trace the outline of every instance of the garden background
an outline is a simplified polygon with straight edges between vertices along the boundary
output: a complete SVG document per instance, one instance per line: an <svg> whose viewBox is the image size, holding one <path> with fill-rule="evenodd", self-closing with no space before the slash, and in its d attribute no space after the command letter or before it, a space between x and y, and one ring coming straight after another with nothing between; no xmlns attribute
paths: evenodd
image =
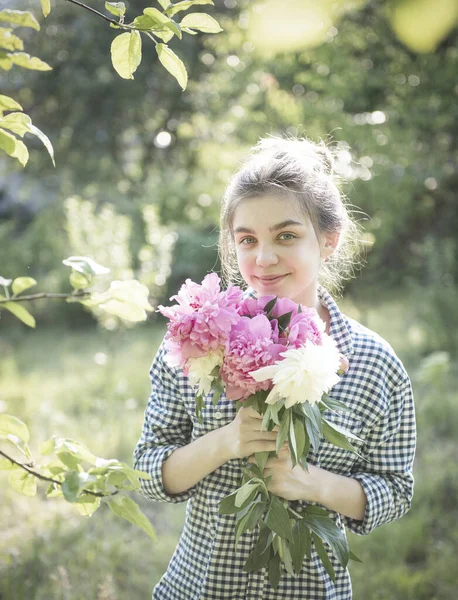
<svg viewBox="0 0 458 600"><path fill-rule="evenodd" d="M99 279L101 288L112 279L136 278L150 289L152 306L166 302L187 276L197 281L218 266L216 249L219 203L229 176L259 137L268 134L304 135L327 141L338 153L336 168L344 181L343 188L364 231L366 266L346 285L340 303L343 310L388 339L411 373L416 401L419 438L415 467L416 487L411 511L399 522L382 527L364 539L349 535L352 548L365 563L350 565L356 600L449 600L456 598L458 451L457 333L458 217L456 200L458 149L458 34L453 27L458 11L455 0L403 2L336 2L340 7L315 39L317 26L295 35L297 2L216 1L214 6L196 7L215 16L225 31L216 35L189 36L170 44L187 65L190 81L184 92L159 63L153 46L144 45L143 60L132 81L121 79L110 64L110 45L116 33L97 16L73 4L57 0L40 32L26 31L27 51L52 65L53 71L37 72L13 68L2 76L2 92L15 98L54 144L56 168L35 139L27 140L31 159L24 170L10 157L0 157L0 275L8 279L26 275L38 280L37 291L68 292L68 270L61 261L71 255L90 256L112 271ZM96 455L129 462L140 431L150 387L148 370L166 326L153 312L144 323L133 325L100 311L95 314L81 306L48 299L30 304L38 328L30 329L4 310L0 314L0 413L12 413L30 425L32 450L55 433L85 443ZM62 499L46 499L43 486L34 499L19 495L8 486L7 473L0 473L0 600L117 600L150 598L151 589L166 568L183 523L185 506L156 504L136 497L156 529L158 540L155 544L140 530L114 516L105 506L86 520ZM5 7L39 12L38 2L4 2ZM127 7L138 15L147 4L134 0ZM408 8L405 23L395 11L397 4ZM444 25L436 40L430 38L439 21Z"/></svg>

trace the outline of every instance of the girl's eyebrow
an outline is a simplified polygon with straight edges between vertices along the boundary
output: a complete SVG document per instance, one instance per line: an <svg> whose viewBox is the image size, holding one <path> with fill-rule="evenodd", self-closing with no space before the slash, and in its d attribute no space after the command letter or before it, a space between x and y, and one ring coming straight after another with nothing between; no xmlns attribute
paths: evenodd
<svg viewBox="0 0 458 600"><path fill-rule="evenodd" d="M288 219L269 228L269 231L276 231L284 228L290 226L303 226L303 223L289 219ZM234 234L241 233L247 233L252 234L256 232L252 229L244 227L238 227L234 230Z"/></svg>

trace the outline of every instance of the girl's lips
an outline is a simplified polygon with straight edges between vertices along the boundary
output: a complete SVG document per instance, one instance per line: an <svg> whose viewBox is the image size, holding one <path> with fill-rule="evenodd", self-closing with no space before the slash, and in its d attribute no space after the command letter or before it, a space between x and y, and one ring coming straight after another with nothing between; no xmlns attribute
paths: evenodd
<svg viewBox="0 0 458 600"><path fill-rule="evenodd" d="M266 285L271 285L275 284L284 279L287 275L285 274L286 275L272 276L263 276L265 277L259 276L255 276L255 277L261 284Z"/></svg>

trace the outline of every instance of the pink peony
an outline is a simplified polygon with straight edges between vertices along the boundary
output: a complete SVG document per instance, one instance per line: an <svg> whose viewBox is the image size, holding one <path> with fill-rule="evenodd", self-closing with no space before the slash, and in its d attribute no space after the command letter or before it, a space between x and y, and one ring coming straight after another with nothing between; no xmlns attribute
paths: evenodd
<svg viewBox="0 0 458 600"><path fill-rule="evenodd" d="M243 291L230 285L226 291L220 291L220 281L217 273L211 273L205 277L201 285L194 283L188 278L176 295L169 299L178 301L178 305L170 307L159 306L157 310L169 319L168 330L166 337L167 361L169 365L185 367L188 359L201 357L212 351L216 351L226 346L231 328L240 318L238 311L241 306Z"/></svg>
<svg viewBox="0 0 458 600"><path fill-rule="evenodd" d="M260 314L265 314L265 307L269 302L275 298L274 294L269 296L265 296L258 298L246 298L242 303L239 313L244 316L254 317Z"/></svg>
<svg viewBox="0 0 458 600"><path fill-rule="evenodd" d="M287 329L284 333L287 337L287 345L292 346L297 348L305 344L308 339L315 345L322 345L323 341L322 335L325 330L325 324L319 317L317 311L313 308L303 308L301 312L294 315L291 319Z"/></svg>
<svg viewBox="0 0 458 600"><path fill-rule="evenodd" d="M284 346L275 342L275 338L270 321L265 315L261 314L251 318L242 318L232 329L230 336L227 350L220 373L222 378L226 385L226 397L231 400L246 399L251 395L261 390L268 390L270 386L270 381L256 382L248 373L262 367L274 364L284 350Z"/></svg>
<svg viewBox="0 0 458 600"><path fill-rule="evenodd" d="M283 315L291 312L293 316L297 314L299 305L295 302L287 298L278 298L271 312L271 316L277 319Z"/></svg>

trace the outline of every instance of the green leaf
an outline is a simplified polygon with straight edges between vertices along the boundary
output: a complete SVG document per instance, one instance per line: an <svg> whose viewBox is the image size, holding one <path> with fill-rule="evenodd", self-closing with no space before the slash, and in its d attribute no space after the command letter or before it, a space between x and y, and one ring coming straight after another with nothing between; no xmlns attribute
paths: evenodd
<svg viewBox="0 0 458 600"><path fill-rule="evenodd" d="M255 459L258 466L262 474L263 470L264 472L265 465L269 457L269 452L267 451L262 451L264 452L259 452L255 453Z"/></svg>
<svg viewBox="0 0 458 600"><path fill-rule="evenodd" d="M133 31L120 34L113 41L111 45L111 56L113 66L121 77L127 79L133 79L133 75L140 63L142 58L141 49L141 34L137 31Z"/></svg>
<svg viewBox="0 0 458 600"><path fill-rule="evenodd" d="M51 483L48 487L46 491L46 496L51 498L55 497L59 497L63 496L63 494L60 486L53 483Z"/></svg>
<svg viewBox="0 0 458 600"><path fill-rule="evenodd" d="M289 545L287 541L279 537L280 551L280 556L284 565L286 570L289 574L294 576L294 569L291 555Z"/></svg>
<svg viewBox="0 0 458 600"><path fill-rule="evenodd" d="M337 426L335 424L329 423L323 418L323 437L331 443L336 446L355 453L358 454L356 448L348 440L346 436L342 431L346 431L339 428L340 431L337 430ZM360 439L355 436L349 432L346 432L347 435L353 439Z"/></svg>
<svg viewBox="0 0 458 600"><path fill-rule="evenodd" d="M298 460L303 456L306 445L306 427L303 419L297 418L292 417L292 422L293 422L295 441L296 439L297 456Z"/></svg>
<svg viewBox="0 0 458 600"><path fill-rule="evenodd" d="M161 12L157 9L155 8L149 7L145 9L144 9L143 13L149 17L157 24L162 26L166 26L166 25L170 20L168 16Z"/></svg>
<svg viewBox="0 0 458 600"><path fill-rule="evenodd" d="M334 412L344 411L347 412L351 412L351 410L348 406L341 402L330 397L326 396L320 402L324 405L330 410Z"/></svg>
<svg viewBox="0 0 458 600"><path fill-rule="evenodd" d="M17 140L14 136L2 129L0 129L0 147L4 152L10 156L13 156L16 149Z"/></svg>
<svg viewBox="0 0 458 600"><path fill-rule="evenodd" d="M234 503L236 507L240 508L248 499L252 500L254 497L259 487L258 483L253 483L249 482L243 486L237 491Z"/></svg>
<svg viewBox="0 0 458 600"><path fill-rule="evenodd" d="M155 24L154 20L149 17L145 15L141 15L136 17L132 23L133 26L139 29L146 30L150 30L154 28L156 24Z"/></svg>
<svg viewBox="0 0 458 600"><path fill-rule="evenodd" d="M14 470L9 474L9 483L13 489L22 494L31 497L36 495L37 487L36 480L35 476L22 469Z"/></svg>
<svg viewBox="0 0 458 600"><path fill-rule="evenodd" d="M328 425L335 431L343 435L347 438L354 439L352 440L359 441L364 441L350 431L334 423L330 422L326 419L323 419L323 423L327 424Z"/></svg>
<svg viewBox="0 0 458 600"><path fill-rule="evenodd" d="M156 536L153 528L149 520L142 512L137 504L132 499L127 496L118 494L118 495L109 498L108 503L111 509L116 515L125 519L144 530L154 542L156 540Z"/></svg>
<svg viewBox="0 0 458 600"><path fill-rule="evenodd" d="M175 4L166 10L169 16L173 16L179 12L186 10L196 5L214 5L214 2L211 0L185 0Z"/></svg>
<svg viewBox="0 0 458 600"><path fill-rule="evenodd" d="M43 14L45 18L48 16L51 11L51 7L50 0L40 0Z"/></svg>
<svg viewBox="0 0 458 600"><path fill-rule="evenodd" d="M234 492L223 498L219 503L219 508L218 510L219 514L234 514L238 512L240 508L235 506L235 499L238 492Z"/></svg>
<svg viewBox="0 0 458 600"><path fill-rule="evenodd" d="M158 0L158 2L165 11L171 4L170 0Z"/></svg>
<svg viewBox="0 0 458 600"><path fill-rule="evenodd" d="M16 417L12 415L4 414L0 414L0 436L5 437L9 435L15 436L25 443L29 442L30 436L29 431L27 425L20 420Z"/></svg>
<svg viewBox="0 0 458 600"><path fill-rule="evenodd" d="M9 58L8 54L2 51L0 51L0 69L4 70L5 71L9 71L12 67L12 62Z"/></svg>
<svg viewBox="0 0 458 600"><path fill-rule="evenodd" d="M52 70L51 66L37 57L32 57L28 54L23 52L19 52L15 53L9 53L8 57L12 62L18 66L28 69L41 71L45 71Z"/></svg>
<svg viewBox="0 0 458 600"><path fill-rule="evenodd" d="M12 10L8 9L3 9L5 10L0 11L0 22L7 22L21 26L28 27L32 28L36 30L40 30L40 26L38 22L32 13L27 11Z"/></svg>
<svg viewBox="0 0 458 600"><path fill-rule="evenodd" d="M268 565L268 575L271 586L275 589L277 589L281 576L281 563L279 555L272 555L269 560Z"/></svg>
<svg viewBox="0 0 458 600"><path fill-rule="evenodd" d="M80 303L90 307L98 306L107 312L118 316L132 322L146 320L146 311L152 311L153 309L148 300L149 292L148 288L135 280L127 280L125 281L112 281L109 290L100 294L92 294L89 300L84 300Z"/></svg>
<svg viewBox="0 0 458 600"><path fill-rule="evenodd" d="M67 471L64 481L61 486L63 494L65 498L68 502L76 502L81 487L80 472L73 470L68 472Z"/></svg>
<svg viewBox="0 0 458 600"><path fill-rule="evenodd" d="M17 158L22 165L24 167L27 163L29 158L29 153L27 148L23 142L17 139L16 143L16 147L14 152L11 156Z"/></svg>
<svg viewBox="0 0 458 600"><path fill-rule="evenodd" d="M0 470L9 470L20 469L20 467L14 463L9 460L8 458L4 457L0 457Z"/></svg>
<svg viewBox="0 0 458 600"><path fill-rule="evenodd" d="M247 521L246 528L248 530L253 530L258 524L260 519L265 512L268 504L264 501L255 501L253 505L249 512L249 517Z"/></svg>
<svg viewBox="0 0 458 600"><path fill-rule="evenodd" d="M44 442L41 443L39 447L39 452L43 455L47 455L54 451L55 447L55 437L53 436L48 440Z"/></svg>
<svg viewBox="0 0 458 600"><path fill-rule="evenodd" d="M35 328L36 322L34 318L24 307L19 304L15 302L7 302L1 304L0 308L5 308L15 315L18 319L28 326L34 328Z"/></svg>
<svg viewBox="0 0 458 600"><path fill-rule="evenodd" d="M363 561L357 557L350 549L349 556L349 560L351 560L363 564Z"/></svg>
<svg viewBox="0 0 458 600"><path fill-rule="evenodd" d="M271 555L271 551L270 546L262 552L256 546L254 550L250 553L244 566L243 565L243 570L247 572L257 572L267 564Z"/></svg>
<svg viewBox="0 0 458 600"><path fill-rule="evenodd" d="M292 467L294 468L298 462L299 456L295 434L294 425L294 420L293 415L289 410L290 414L290 419L289 417L290 424L288 437L289 445L290 451L291 449Z"/></svg>
<svg viewBox="0 0 458 600"><path fill-rule="evenodd" d="M265 519L266 525L279 536L291 540L292 536L291 526L287 510L280 499L272 494L271 499L271 503Z"/></svg>
<svg viewBox="0 0 458 600"><path fill-rule="evenodd" d="M51 142L47 136L38 128L34 125L32 123L29 127L30 133L38 137L43 144L47 150L51 158L54 167L55 167L54 152Z"/></svg>
<svg viewBox="0 0 458 600"><path fill-rule="evenodd" d="M14 280L12 284L12 290L15 297L27 289L37 284L36 280L30 277L19 277Z"/></svg>
<svg viewBox="0 0 458 600"><path fill-rule="evenodd" d="M22 441L19 437L13 434L10 434L2 436L5 441L6 446L10 445L14 447L29 463L33 461L30 449L27 443Z"/></svg>
<svg viewBox="0 0 458 600"><path fill-rule="evenodd" d="M121 17L125 14L126 10L125 3L123 2L105 2L105 8L112 14L116 16Z"/></svg>
<svg viewBox="0 0 458 600"><path fill-rule="evenodd" d="M78 512L84 516L89 517L99 508L101 501L99 497L94 496L90 494L81 494L73 504L73 505L78 511Z"/></svg>
<svg viewBox="0 0 458 600"><path fill-rule="evenodd" d="M238 515L237 518L238 518L237 523L235 529L235 548L237 548L240 538L248 529L249 527L250 513L254 506L249 507L243 516Z"/></svg>
<svg viewBox="0 0 458 600"><path fill-rule="evenodd" d="M305 556L311 556L311 537L309 529L304 525L303 521L298 521L293 525L292 532L292 540L290 546L290 551L293 565L297 574L299 574L301 570L303 562Z"/></svg>
<svg viewBox="0 0 458 600"><path fill-rule="evenodd" d="M335 572L332 564L327 553L324 545L321 539L312 531L312 535L316 550L328 574L333 582L335 583Z"/></svg>
<svg viewBox="0 0 458 600"><path fill-rule="evenodd" d="M256 572L266 565L271 555L271 549L272 535L268 527L263 526L260 530L258 537L253 550L249 556L242 569L247 572Z"/></svg>
<svg viewBox="0 0 458 600"><path fill-rule="evenodd" d="M200 31L204 33L219 33L223 30L215 19L209 15L205 13L191 13L184 17L180 24L181 26Z"/></svg>
<svg viewBox="0 0 458 600"><path fill-rule="evenodd" d="M316 405L311 405L307 402L304 402L301 407L306 418L305 422L306 426L306 430L311 444L316 451L319 447L322 433L322 419L320 411Z"/></svg>
<svg viewBox="0 0 458 600"><path fill-rule="evenodd" d="M69 277L69 281L72 287L76 290L82 290L90 287L91 283L91 276L87 276L80 273L74 270L73 270Z"/></svg>
<svg viewBox="0 0 458 600"><path fill-rule="evenodd" d="M446 38L455 26L458 16L458 6L455 0L446 0L439 3L426 0L403 0L389 3L388 15L391 21L391 25L397 36L409 49L415 52L426 53L435 52L441 41Z"/></svg>
<svg viewBox="0 0 458 600"><path fill-rule="evenodd" d="M108 274L111 270L99 264L90 257L80 256L72 256L62 261L64 265L69 266L76 271L80 272L84 275L99 275Z"/></svg>
<svg viewBox="0 0 458 600"><path fill-rule="evenodd" d="M22 110L22 106L14 100L8 96L2 95L0 95L0 111L3 111L2 112L6 110L10 111L13 110Z"/></svg>
<svg viewBox="0 0 458 600"><path fill-rule="evenodd" d="M292 310L291 312L286 313L278 318L278 326L280 331L285 331L288 326L290 322L292 314Z"/></svg>
<svg viewBox="0 0 458 600"><path fill-rule="evenodd" d="M264 308L264 312L265 312L267 317L269 317L273 309L277 302L278 298L276 297L275 297L267 303Z"/></svg>
<svg viewBox="0 0 458 600"><path fill-rule="evenodd" d="M12 51L19 50L23 50L23 42L21 38L12 33L13 29L2 27L0 29L0 48ZM0 108L1 106L1 100L0 102Z"/></svg>
<svg viewBox="0 0 458 600"><path fill-rule="evenodd" d="M151 19L157 25L161 27L165 27L169 29L181 39L182 35L181 33L181 29L177 23L176 23L167 16L155 8L147 8L142 12Z"/></svg>
<svg viewBox="0 0 458 600"><path fill-rule="evenodd" d="M281 421L279 431L277 435L276 446L276 451L277 455L287 438L289 433L291 417L291 411L287 410L284 414Z"/></svg>
<svg viewBox="0 0 458 600"><path fill-rule="evenodd" d="M313 533L317 535L331 546L333 552L341 564L344 568L347 566L349 558L349 548L348 541L344 533L334 522L329 516L311 515L307 509L308 514L304 517L303 521Z"/></svg>
<svg viewBox="0 0 458 600"><path fill-rule="evenodd" d="M162 64L177 80L182 89L186 89L187 83L187 71L181 59L165 44L157 44L156 49L159 59Z"/></svg>

